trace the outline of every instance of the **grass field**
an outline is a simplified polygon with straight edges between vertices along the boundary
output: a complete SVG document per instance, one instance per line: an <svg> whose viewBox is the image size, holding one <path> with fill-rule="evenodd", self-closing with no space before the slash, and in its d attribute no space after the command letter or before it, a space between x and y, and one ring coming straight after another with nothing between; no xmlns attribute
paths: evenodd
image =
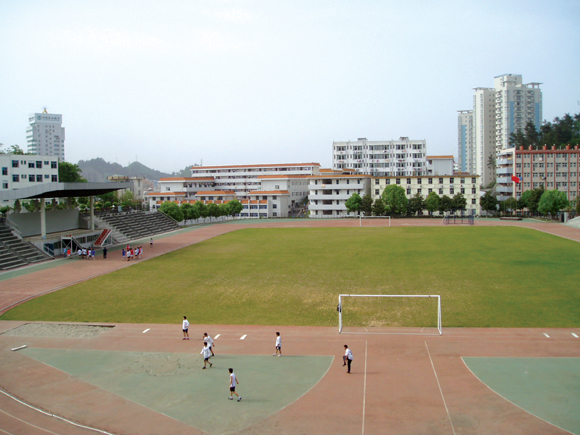
<svg viewBox="0 0 580 435"><path fill-rule="evenodd" d="M441 294L444 326L487 327L580 327L580 244L533 230L514 227L476 227L438 228L414 227L410 228L317 228L295 229L247 229L233 232L33 300L6 313L0 319L7 320L158 323L178 323L185 314L192 323L337 326L336 304L338 293L379 294ZM427 326L436 313L432 308L406 306L385 316L377 314L383 309L367 302L349 312L348 321L352 325Z"/></svg>

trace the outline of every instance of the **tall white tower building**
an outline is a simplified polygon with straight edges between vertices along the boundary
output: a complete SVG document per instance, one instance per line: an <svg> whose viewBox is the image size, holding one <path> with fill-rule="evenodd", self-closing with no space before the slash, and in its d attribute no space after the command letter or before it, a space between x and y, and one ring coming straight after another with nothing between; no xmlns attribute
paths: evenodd
<svg viewBox="0 0 580 435"><path fill-rule="evenodd" d="M462 172L475 173L475 153L473 145L473 110L460 110L458 117L458 171Z"/></svg>
<svg viewBox="0 0 580 435"><path fill-rule="evenodd" d="M50 114L45 110L41 113L34 113L29 116L29 121L30 125L26 131L28 152L36 155L51 156L57 157L59 161L65 161L65 155L64 143L65 137L65 129L62 125L62 115L58 114Z"/></svg>
<svg viewBox="0 0 580 435"><path fill-rule="evenodd" d="M522 75L506 74L494 77L494 86L496 93L496 152L510 148L509 141L510 134L523 130L527 123L530 121L539 129L542 121L542 95L539 85L542 83L536 83L522 84Z"/></svg>
<svg viewBox="0 0 580 435"><path fill-rule="evenodd" d="M542 94L538 83L522 84L522 75L504 74L494 78L494 88L474 88L472 119L473 129L471 148L473 157L472 169L466 171L475 173L481 176L481 183L485 186L491 183L495 176L493 169L489 164L491 160L495 160L498 153L510 147L509 140L511 134L523 130L530 120L538 130L542 121ZM460 111L458 119L459 126L458 133L458 146L460 167L463 171L462 155L468 162L469 156L469 141L462 135L468 130L469 120L469 111Z"/></svg>

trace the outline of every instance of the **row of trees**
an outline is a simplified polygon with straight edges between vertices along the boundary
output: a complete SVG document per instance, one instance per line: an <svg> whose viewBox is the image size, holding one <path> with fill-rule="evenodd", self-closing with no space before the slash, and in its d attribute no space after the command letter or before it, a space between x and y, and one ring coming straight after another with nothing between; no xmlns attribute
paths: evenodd
<svg viewBox="0 0 580 435"><path fill-rule="evenodd" d="M185 203L179 205L173 202L168 201L161 204L159 211L160 211L169 216L178 222L184 221L186 222L196 220L200 218L228 216L233 216L237 215L242 211L243 207L239 201L234 199L226 203L220 204L211 203L207 205L202 202L198 201L193 204Z"/></svg>
<svg viewBox="0 0 580 435"><path fill-rule="evenodd" d="M575 207L578 212L580 212L580 202L577 200L573 206L567 198L566 193L556 189L552 190L546 190L542 186L535 189L526 191L523 193L519 200L512 197L504 201L499 202L495 194L491 191L486 192L481 199L480 203L482 210L495 213L498 209L502 212L506 213L526 209L532 214L539 213L543 215L551 215L553 218L558 212L566 209L571 210Z"/></svg>
<svg viewBox="0 0 580 435"><path fill-rule="evenodd" d="M455 210L462 210L466 208L467 201L463 195L459 193L452 197L446 195L440 196L433 191L425 198L419 193L408 199L404 188L397 185L390 185L385 188L380 198L373 201L371 195L367 194L362 197L355 192L345 203L348 212L353 212L362 213L366 216L411 216L422 215L424 210L428 211L430 215L436 212L442 213Z"/></svg>
<svg viewBox="0 0 580 435"><path fill-rule="evenodd" d="M571 115L567 114L561 118L557 117L551 122L545 121L538 129L530 120L526 125L523 131L519 131L510 135L509 143L513 146L524 146L524 149L545 145L551 146L555 145L559 148L569 145L580 145L580 114Z"/></svg>

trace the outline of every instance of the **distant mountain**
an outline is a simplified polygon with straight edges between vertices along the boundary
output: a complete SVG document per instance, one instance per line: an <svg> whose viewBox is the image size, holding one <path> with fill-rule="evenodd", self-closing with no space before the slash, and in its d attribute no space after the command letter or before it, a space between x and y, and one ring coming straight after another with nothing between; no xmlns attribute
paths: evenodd
<svg viewBox="0 0 580 435"><path fill-rule="evenodd" d="M82 171L82 176L91 182L102 182L107 181L107 177L114 175L120 175L142 177L151 180L158 180L165 177L183 177L191 175L190 166L186 166L184 169L170 174L152 169L138 162L134 162L125 167L117 163L110 163L101 158L97 158L86 161L81 160L77 163Z"/></svg>

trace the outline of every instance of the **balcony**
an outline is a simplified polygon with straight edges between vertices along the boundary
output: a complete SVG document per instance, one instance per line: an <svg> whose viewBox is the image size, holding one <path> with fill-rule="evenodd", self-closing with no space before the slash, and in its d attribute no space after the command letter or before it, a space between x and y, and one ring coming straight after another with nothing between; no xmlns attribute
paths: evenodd
<svg viewBox="0 0 580 435"><path fill-rule="evenodd" d="M513 167L511 166L507 166L509 167L500 167L496 169L496 174L501 175L511 175L513 172Z"/></svg>
<svg viewBox="0 0 580 435"><path fill-rule="evenodd" d="M498 177L497 179L497 183L502 184L509 184L513 183L512 179L511 178L511 173L509 177Z"/></svg>
<svg viewBox="0 0 580 435"><path fill-rule="evenodd" d="M344 204L336 205L324 205L320 204L316 205L311 203L308 207L310 211L319 210L335 210L344 211L347 209L346 208Z"/></svg>
<svg viewBox="0 0 580 435"><path fill-rule="evenodd" d="M348 200L352 195L352 193L348 194L345 191L344 193L328 195L318 194L319 195L312 194L308 195L308 199L312 201L313 200Z"/></svg>
<svg viewBox="0 0 580 435"><path fill-rule="evenodd" d="M503 186L499 185L496 187L496 191L499 193L505 193L512 194L513 190L514 189L510 186Z"/></svg>

